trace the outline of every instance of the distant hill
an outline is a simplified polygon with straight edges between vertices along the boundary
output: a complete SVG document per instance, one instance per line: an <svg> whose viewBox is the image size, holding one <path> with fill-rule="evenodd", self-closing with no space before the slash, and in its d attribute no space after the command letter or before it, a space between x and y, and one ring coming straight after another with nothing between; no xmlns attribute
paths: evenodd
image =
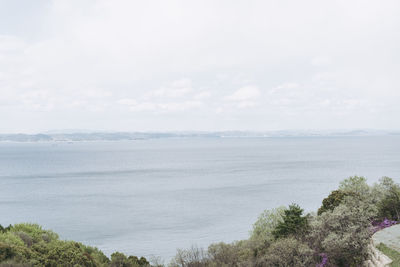
<svg viewBox="0 0 400 267"><path fill-rule="evenodd" d="M256 138L279 137L319 137L362 136L375 136L400 135L400 131L372 130L330 130L281 130L279 131L252 132L250 131L232 131L210 132L197 132L193 131L183 132L85 132L69 132L63 133L54 131L54 132L41 133L37 134L0 134L0 141L19 142L38 142L61 141L112 141L135 140L149 139L170 138Z"/></svg>

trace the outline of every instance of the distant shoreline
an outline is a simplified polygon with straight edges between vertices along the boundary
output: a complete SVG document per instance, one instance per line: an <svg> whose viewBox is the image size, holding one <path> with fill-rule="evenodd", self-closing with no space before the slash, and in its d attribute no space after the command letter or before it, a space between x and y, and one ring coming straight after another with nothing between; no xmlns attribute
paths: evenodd
<svg viewBox="0 0 400 267"><path fill-rule="evenodd" d="M70 142L93 141L133 141L155 139L205 138L309 138L322 137L362 137L385 136L400 136L400 131L374 130L362 130L340 131L293 131L290 130L286 131L251 132L245 131L232 131L210 132L98 132L76 133L58 133L20 134L0 134L0 142Z"/></svg>

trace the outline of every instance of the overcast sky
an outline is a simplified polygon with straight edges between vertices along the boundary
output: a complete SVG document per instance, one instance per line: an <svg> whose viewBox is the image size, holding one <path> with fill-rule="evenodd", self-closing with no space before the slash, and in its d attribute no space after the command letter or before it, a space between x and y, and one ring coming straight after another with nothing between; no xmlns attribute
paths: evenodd
<svg viewBox="0 0 400 267"><path fill-rule="evenodd" d="M40 1L0 0L0 133L26 132L31 133L59 129L79 129L117 131L235 130L320 129L351 129L355 128L400 129L400 0L358 1L306 1L251 1L215 1L164 0L160 1L78 0Z"/></svg>

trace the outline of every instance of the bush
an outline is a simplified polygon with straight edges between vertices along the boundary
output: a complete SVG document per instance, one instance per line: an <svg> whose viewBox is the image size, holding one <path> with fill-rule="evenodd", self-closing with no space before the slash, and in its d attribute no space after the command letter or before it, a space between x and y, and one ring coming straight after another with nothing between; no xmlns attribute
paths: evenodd
<svg viewBox="0 0 400 267"><path fill-rule="evenodd" d="M0 233L3 233L9 231L11 229L11 225L10 225L6 227L3 227L0 223Z"/></svg>
<svg viewBox="0 0 400 267"><path fill-rule="evenodd" d="M2 262L11 259L15 256L15 253L11 245L0 242L0 262Z"/></svg>
<svg viewBox="0 0 400 267"><path fill-rule="evenodd" d="M368 208L365 203L358 201L351 203L345 203L340 205L332 211L328 211L314 218L310 224L310 231L307 237L309 244L315 248L317 253L326 253L329 257L329 264L337 266L360 266L368 257L368 246L371 235Z"/></svg>
<svg viewBox="0 0 400 267"><path fill-rule="evenodd" d="M235 242L231 244L227 244L222 242L210 245L208 249L208 253L210 262L211 262L210 266L228 267L251 266L253 261L253 254L254 256L252 245L251 247L251 242L246 240Z"/></svg>
<svg viewBox="0 0 400 267"><path fill-rule="evenodd" d="M114 261L110 263L110 261L101 251L96 248L90 247L74 241L65 241L59 240L58 235L51 231L45 230L40 226L36 224L16 224L16 225L5 228L0 232L0 266L45 266L49 267L56 266L100 266L122 266L130 267L149 266L149 262L143 257L139 258L135 256L131 256L127 257L122 254L123 264L118 264L119 257L113 257Z"/></svg>
<svg viewBox="0 0 400 267"><path fill-rule="evenodd" d="M150 266L149 262L143 257L139 258L135 256L130 256L128 257L124 254L119 252L115 252L111 255L111 259L110 266L113 267L135 267L146 266Z"/></svg>
<svg viewBox="0 0 400 267"><path fill-rule="evenodd" d="M0 267L33 267L31 266L33 265L24 263L20 263L13 261L8 261L0 263Z"/></svg>
<svg viewBox="0 0 400 267"><path fill-rule="evenodd" d="M268 249L266 255L257 261L257 266L262 267L303 267L316 266L316 261L314 255L314 251L308 245L291 237L289 238L283 238L273 243Z"/></svg>
<svg viewBox="0 0 400 267"><path fill-rule="evenodd" d="M85 253L82 246L78 243L73 241L61 241L56 243L57 245L51 247L46 255L44 255L44 265L49 266L56 266L62 264L68 266L73 266L75 265L93 267L91 266L96 266L96 263L90 254Z"/></svg>

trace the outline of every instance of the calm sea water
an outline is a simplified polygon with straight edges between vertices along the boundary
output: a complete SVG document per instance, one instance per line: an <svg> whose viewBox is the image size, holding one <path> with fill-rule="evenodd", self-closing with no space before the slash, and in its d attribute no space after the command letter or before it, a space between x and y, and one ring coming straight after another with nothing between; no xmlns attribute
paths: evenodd
<svg viewBox="0 0 400 267"><path fill-rule="evenodd" d="M400 136L380 137L303 138L223 139L167 139L118 142L42 143L0 143L0 224L6 225L21 222L36 222L59 233L63 239L72 239L96 246L108 254L116 250L130 254L147 256L154 255L169 260L175 253L177 248L187 248L193 245L205 247L212 242L223 241L228 242L248 237L248 232L259 214L265 209L296 202L308 211L316 210L320 206L321 200L345 178L352 175L365 175L372 184L382 176L389 176L400 182Z"/></svg>

